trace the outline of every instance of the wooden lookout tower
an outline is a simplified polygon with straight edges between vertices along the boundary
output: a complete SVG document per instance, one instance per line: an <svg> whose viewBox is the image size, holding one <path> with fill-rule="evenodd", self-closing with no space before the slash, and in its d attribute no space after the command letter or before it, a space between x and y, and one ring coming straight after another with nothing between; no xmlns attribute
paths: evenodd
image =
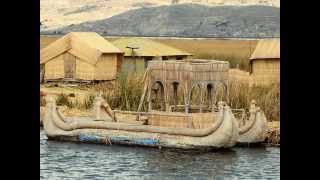
<svg viewBox="0 0 320 180"><path fill-rule="evenodd" d="M173 60L165 61L150 61L150 63L145 74L145 84L143 94L140 100L138 111L142 110L141 109L145 98L148 104L148 112L157 109L168 112L176 110L180 107L188 114L192 109L193 106L201 112L207 109L209 110L214 107L216 101L214 97L218 86L223 88L225 99L228 103L228 77L229 63L225 61L207 60L191 59L193 60L183 60L177 61ZM197 92L197 95L191 107L191 97ZM177 104L179 99L185 104ZM195 89L199 90L195 91Z"/></svg>

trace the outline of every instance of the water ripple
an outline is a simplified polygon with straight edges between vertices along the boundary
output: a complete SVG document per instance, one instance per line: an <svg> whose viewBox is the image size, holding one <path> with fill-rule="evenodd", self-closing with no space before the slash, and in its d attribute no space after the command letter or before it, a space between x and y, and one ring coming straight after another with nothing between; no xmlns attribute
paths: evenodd
<svg viewBox="0 0 320 180"><path fill-rule="evenodd" d="M220 152L183 152L175 150L160 150L151 148L112 146L95 145L59 142L48 141L43 131L44 130L40 130L40 179L121 179L130 176L130 179L191 179L267 179L280 179L280 148L234 148L230 151Z"/></svg>

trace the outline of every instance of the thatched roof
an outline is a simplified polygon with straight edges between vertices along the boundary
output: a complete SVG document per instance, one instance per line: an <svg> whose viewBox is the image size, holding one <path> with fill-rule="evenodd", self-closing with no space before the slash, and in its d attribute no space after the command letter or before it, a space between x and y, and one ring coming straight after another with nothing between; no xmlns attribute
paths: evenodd
<svg viewBox="0 0 320 180"><path fill-rule="evenodd" d="M71 54L84 60L92 64L96 64L99 58L102 54L115 53L124 53L109 42L102 37L96 33L92 32L73 32L64 36L50 44L46 47L40 50L40 65L67 51Z"/></svg>
<svg viewBox="0 0 320 180"><path fill-rule="evenodd" d="M187 59L185 60L176 60L160 61L158 60L150 61L148 67L147 71L149 71L149 76L157 80L161 80L163 84L165 81L174 81L181 82L188 81L192 82L201 81L224 81L228 79L229 62L227 61L208 60L196 59Z"/></svg>
<svg viewBox="0 0 320 180"><path fill-rule="evenodd" d="M257 45L253 53L250 58L250 62L251 61L255 59L279 59L280 61L280 40L279 38L275 38L273 39L268 39L260 40Z"/></svg>
<svg viewBox="0 0 320 180"><path fill-rule="evenodd" d="M139 49L134 49L134 56L175 56L182 55L187 56L192 54L186 52L166 45L149 39L139 38L122 38L113 42L114 45L120 49L125 52L125 56L132 56L132 49L126 47L130 47L137 48Z"/></svg>

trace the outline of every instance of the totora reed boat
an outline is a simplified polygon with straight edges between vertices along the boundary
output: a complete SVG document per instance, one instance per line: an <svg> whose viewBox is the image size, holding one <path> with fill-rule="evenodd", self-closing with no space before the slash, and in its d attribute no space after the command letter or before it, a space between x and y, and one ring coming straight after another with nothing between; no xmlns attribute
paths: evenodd
<svg viewBox="0 0 320 180"><path fill-rule="evenodd" d="M223 102L219 102L217 107L211 112L207 112L200 107L200 112L191 112L191 97L194 86L208 87L209 104L212 104L213 86L217 83L226 84L229 62L217 61L188 60L186 61L149 61L144 80L145 84L142 96L140 100L137 112L112 110L104 99L99 94L95 101L94 112L92 117L74 117L68 118L64 117L57 107L54 100L48 96L46 100L46 110L43 124L45 132L50 140L61 140L92 143L113 144L139 145L143 146L176 148L189 149L206 149L229 148L234 146L238 138L238 122L234 117L229 106ZM177 98L180 93L184 98L184 112L174 112L170 109L170 105L177 106ZM145 98L148 105L146 112L141 112Z"/></svg>
<svg viewBox="0 0 320 180"><path fill-rule="evenodd" d="M106 111L108 106L104 100L97 100L96 103L101 111L97 110L94 117L81 117L67 118L63 116L57 107L53 99L48 97L47 100L44 124L44 130L49 140L71 141L88 143L138 145L140 146L176 148L189 149L206 149L229 148L235 145L238 138L238 124L233 115L229 107L225 106L221 103L218 112L204 115L205 118L212 117L212 123L207 128L171 127L166 127L158 121L164 119L179 123L183 126L193 122L199 121L203 117L195 115L184 115L172 112L171 113L151 112L146 113L113 111ZM136 118L130 118L130 116L121 116L125 113L131 115L131 117L137 117L141 120L136 122ZM109 114L114 113L114 116L102 116L102 114ZM182 122L187 120L187 123Z"/></svg>

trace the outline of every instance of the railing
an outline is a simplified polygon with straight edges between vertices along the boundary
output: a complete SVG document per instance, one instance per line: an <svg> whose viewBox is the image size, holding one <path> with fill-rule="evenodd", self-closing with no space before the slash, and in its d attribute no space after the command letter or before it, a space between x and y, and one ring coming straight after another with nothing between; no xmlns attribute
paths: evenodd
<svg viewBox="0 0 320 180"><path fill-rule="evenodd" d="M173 112L175 110L184 110L185 107L188 106L190 110L199 110L199 112L201 107L202 111L212 111L212 107L207 105L172 105L170 106L169 107L170 111Z"/></svg>
<svg viewBox="0 0 320 180"><path fill-rule="evenodd" d="M185 114L183 113L179 114L172 112L155 112L157 111L149 112L141 112L129 111L113 110L114 116L115 117L117 113L122 114L132 115L136 115L135 121L148 121L151 116L168 117L186 118L188 122L188 128L192 128L192 118L191 114ZM142 119L143 116L147 117L147 119Z"/></svg>

